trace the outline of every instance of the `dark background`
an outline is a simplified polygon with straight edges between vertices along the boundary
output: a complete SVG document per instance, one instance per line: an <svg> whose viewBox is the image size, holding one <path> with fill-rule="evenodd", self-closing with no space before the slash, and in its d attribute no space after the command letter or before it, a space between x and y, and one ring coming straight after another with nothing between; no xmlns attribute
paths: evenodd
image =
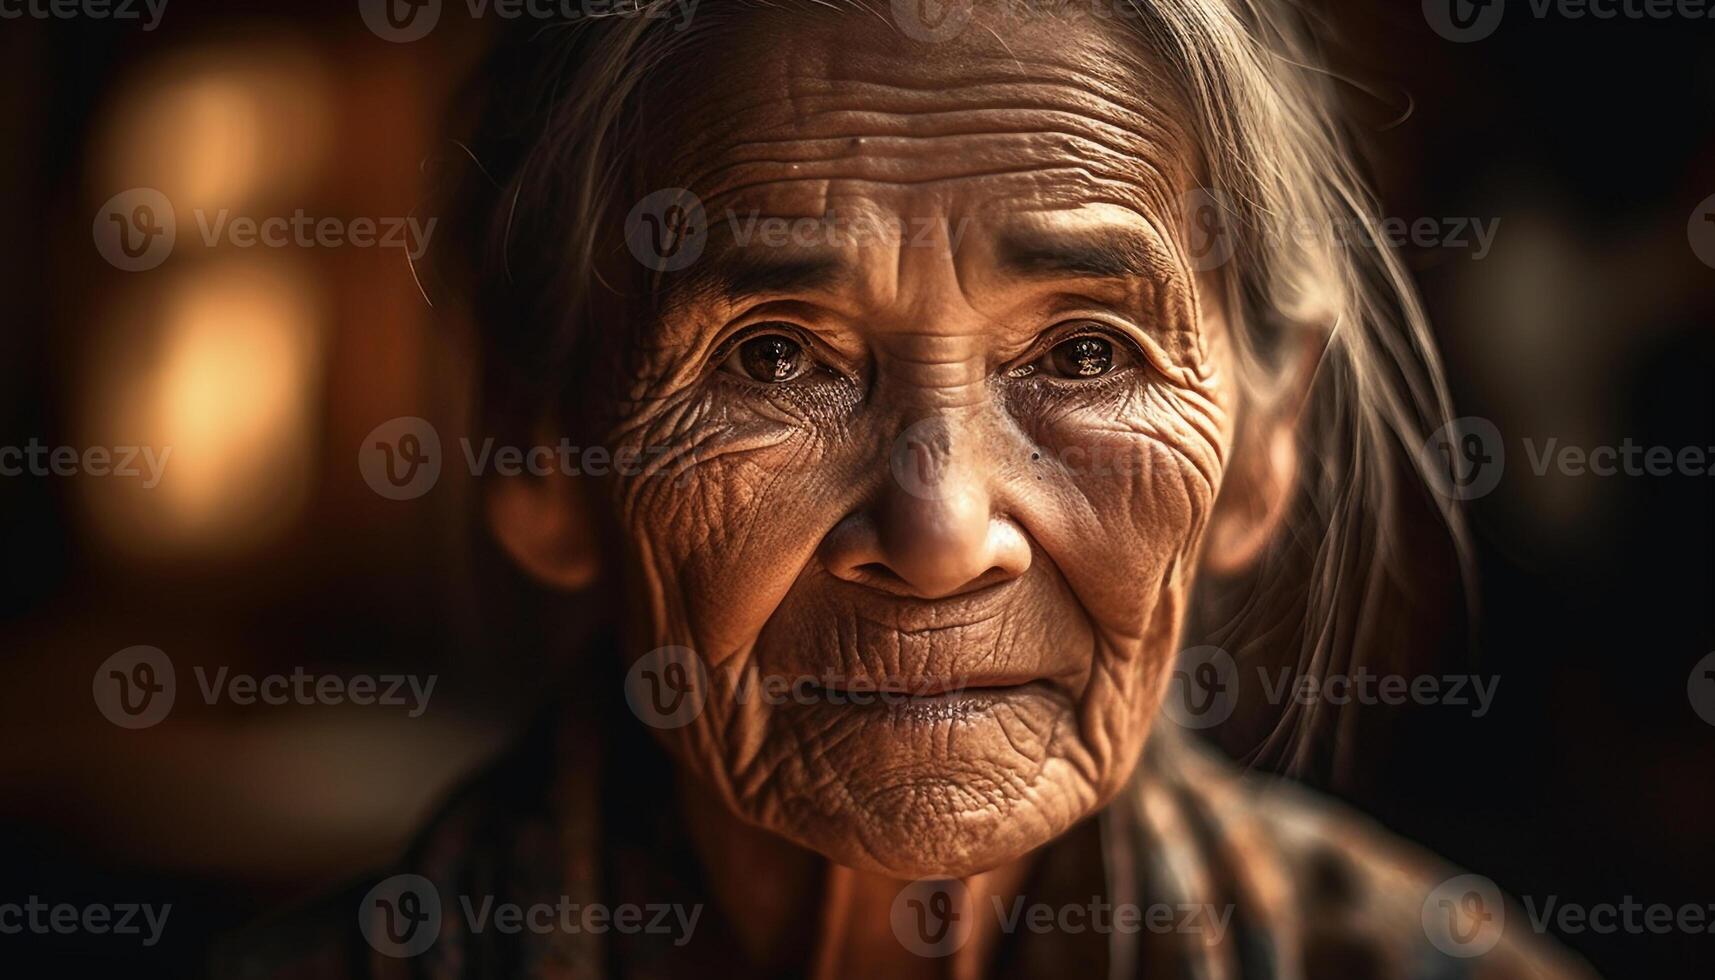
<svg viewBox="0 0 1715 980"><path fill-rule="evenodd" d="M405 216L427 193L420 163L435 145L443 101L479 47L455 2L429 39L400 46L370 35L352 3L170 2L157 31L102 22L0 21L0 197L6 320L0 334L0 444L172 443L182 464L153 492L116 479L0 478L0 900L173 902L163 943L150 950L118 937L0 938L0 965L50 967L60 975L192 975L210 936L384 860L453 780L503 741L556 651L517 658L515 623L481 613L469 584L509 573L483 559L466 518L469 488L452 472L424 499L396 504L369 491L354 462L363 434L393 416L424 415L452 439L467 411L462 350L426 306L396 250L204 248L187 211L201 203L245 215ZM1368 711L1356 762L1331 788L1403 835L1538 902L1715 904L1715 729L1692 712L1686 678L1714 645L1710 477L1536 477L1521 441L1714 447L1715 275L1689 248L1686 223L1715 188L1715 22L1533 19L1519 2L1492 38L1459 46L1432 33L1415 3L1336 3L1327 13L1388 216L1501 219L1493 252L1480 260L1451 249L1406 250L1437 329L1460 412L1494 421L1510 455L1499 489L1472 504L1483 608L1474 649L1446 650L1446 668L1500 676L1496 709L1481 720L1450 706ZM191 664L247 671L438 672L434 709L417 719L377 708L209 708L192 695ZM91 244L91 218L112 193L141 184L161 188L179 207L179 247L160 269L130 275L104 264ZM165 648L179 667L180 702L166 723L134 733L107 724L90 701L91 673L111 653L137 643ZM1608 976L1707 976L1715 966L1715 934L1652 936L1581 934L1560 937Z"/></svg>

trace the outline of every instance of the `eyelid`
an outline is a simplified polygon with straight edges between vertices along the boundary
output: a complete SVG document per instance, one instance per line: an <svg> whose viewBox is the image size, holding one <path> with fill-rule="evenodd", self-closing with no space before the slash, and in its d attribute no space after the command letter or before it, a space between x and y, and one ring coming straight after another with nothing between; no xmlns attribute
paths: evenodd
<svg viewBox="0 0 1715 980"><path fill-rule="evenodd" d="M1123 346L1129 355L1142 364L1159 367L1159 358L1133 332L1094 316L1076 316L1062 319L1042 333L1025 354L1002 366L1003 373L1038 361L1059 345L1082 336L1098 336Z"/></svg>
<svg viewBox="0 0 1715 980"><path fill-rule="evenodd" d="M745 324L735 329L715 346L709 360L710 365L717 368L724 363L743 342L757 337L778 334L789 336L800 344L807 353L815 354L817 347L799 326L785 320L764 319Z"/></svg>
<svg viewBox="0 0 1715 980"><path fill-rule="evenodd" d="M772 335L786 336L798 343L812 362L811 369L792 381L776 383L773 387L804 380L813 372L820 371L843 380L852 381L852 375L840 366L829 345L816 336L814 331L791 321L774 316L760 318L738 326L724 339L717 343L708 362L708 371L711 375L720 373L722 367L743 343L754 338Z"/></svg>

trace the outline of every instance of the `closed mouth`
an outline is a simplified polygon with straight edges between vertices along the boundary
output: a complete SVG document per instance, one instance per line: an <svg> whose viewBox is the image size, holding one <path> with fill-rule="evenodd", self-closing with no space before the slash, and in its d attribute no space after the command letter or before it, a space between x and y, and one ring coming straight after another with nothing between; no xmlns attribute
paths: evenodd
<svg viewBox="0 0 1715 980"><path fill-rule="evenodd" d="M1035 683L1039 679L1032 677L1015 678L926 676L921 678L893 679L878 683L833 681L810 686L812 691L828 696L832 700L851 700L863 696L894 699L929 699L968 695L995 694Z"/></svg>

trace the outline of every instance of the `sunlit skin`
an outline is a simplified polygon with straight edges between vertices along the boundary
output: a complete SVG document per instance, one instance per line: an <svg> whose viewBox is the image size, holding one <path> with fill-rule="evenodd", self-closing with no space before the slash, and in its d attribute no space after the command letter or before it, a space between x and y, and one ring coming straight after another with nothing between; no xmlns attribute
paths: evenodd
<svg viewBox="0 0 1715 980"><path fill-rule="evenodd" d="M1017 886L1027 856L1109 801L1131 773L1164 692L1195 572L1214 541L1250 539L1211 525L1259 519L1216 509L1242 412L1227 321L1188 259L1178 201L1198 180L1198 154L1170 85L1118 28L1065 17L980 21L951 44L920 46L871 19L768 16L686 66L652 137L648 187L690 187L705 205L711 231L705 254L687 270L664 274L659 311L636 324L601 427L616 451L673 445L686 463L612 480L610 498L623 553L607 557L628 597L628 656L669 644L693 648L709 668L709 701L689 726L658 732L678 761L695 832L721 894L759 906L740 928L766 946L771 909L818 880L805 864L824 857L849 916L848 942L885 934L888 906L903 879L953 875L1002 892ZM817 219L830 213L852 226L906 228L903 242L736 243L727 215ZM734 692L764 676L816 678L823 696L773 703ZM886 703L838 704L840 690L901 687ZM771 882L770 897L745 892L745 869ZM823 953L848 967L873 962L857 952Z"/></svg>

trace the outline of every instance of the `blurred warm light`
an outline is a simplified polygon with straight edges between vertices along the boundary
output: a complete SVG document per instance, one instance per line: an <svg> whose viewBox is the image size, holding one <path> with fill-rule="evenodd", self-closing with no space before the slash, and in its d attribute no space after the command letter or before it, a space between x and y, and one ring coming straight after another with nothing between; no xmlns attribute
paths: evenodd
<svg viewBox="0 0 1715 980"><path fill-rule="evenodd" d="M114 341L98 346L102 359L92 372L90 422L92 444L171 447L159 485L149 489L142 479L85 480L91 505L114 545L127 550L234 551L272 539L299 514L313 480L321 373L320 303L310 274L278 256L215 259L176 281L160 304L137 303L134 295L115 300L109 325ZM146 319L125 312L142 310L154 315Z"/></svg>
<svg viewBox="0 0 1715 980"><path fill-rule="evenodd" d="M282 249L235 250L198 242L202 225L219 223L219 214L255 215L310 193L319 178L332 124L330 85L314 50L302 43L231 41L169 52L117 87L96 144L92 196L96 201L133 186L163 191L175 209L179 244L166 264L128 283L98 308L84 400L86 445L151 447L156 453L169 451L158 486L124 477L81 481L93 517L114 549L151 554L240 551L272 539L298 517L309 491L321 397L323 309L316 282L299 256Z"/></svg>
<svg viewBox="0 0 1715 980"><path fill-rule="evenodd" d="M178 54L147 69L123 87L109 111L97 152L97 202L129 187L146 186L161 190L173 203L181 222L190 223L196 210L216 212L225 207L239 214L256 196L289 194L309 184L327 149L330 112L329 86L323 69L309 49L292 43L271 42L264 44L227 44Z"/></svg>

